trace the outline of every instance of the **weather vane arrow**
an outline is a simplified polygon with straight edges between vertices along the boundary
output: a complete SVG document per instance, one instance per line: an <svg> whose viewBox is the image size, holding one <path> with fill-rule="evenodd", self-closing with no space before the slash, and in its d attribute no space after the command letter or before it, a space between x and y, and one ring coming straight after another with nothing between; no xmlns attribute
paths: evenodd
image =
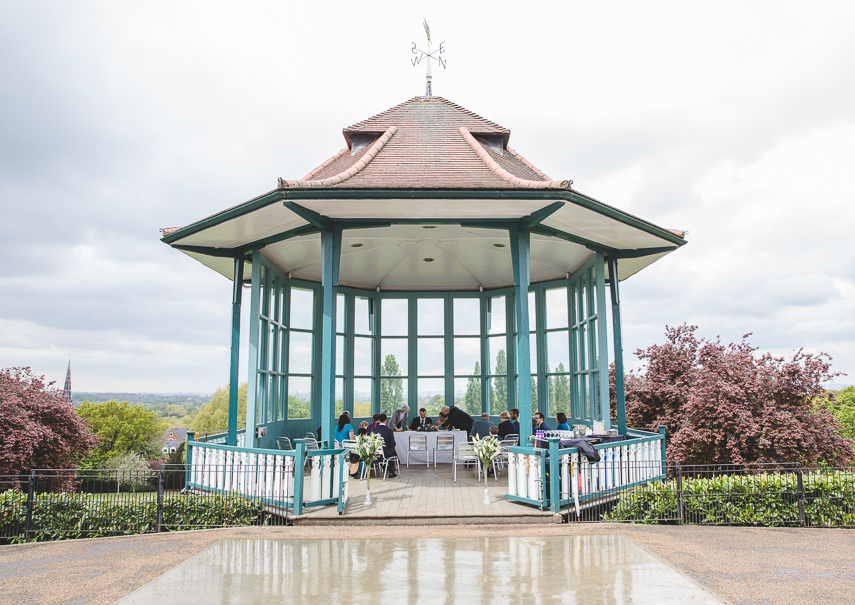
<svg viewBox="0 0 855 605"><path fill-rule="evenodd" d="M411 59L413 66L418 65L422 60L427 59L426 66L426 96L432 96L432 91L431 82L432 78L431 71L431 59L436 60L445 70L446 66L446 61L440 56L445 52L444 43L442 41L436 51L431 52L431 39L429 27L425 19L423 23L427 38L427 52L417 48L417 44L413 41L411 52L417 56Z"/></svg>

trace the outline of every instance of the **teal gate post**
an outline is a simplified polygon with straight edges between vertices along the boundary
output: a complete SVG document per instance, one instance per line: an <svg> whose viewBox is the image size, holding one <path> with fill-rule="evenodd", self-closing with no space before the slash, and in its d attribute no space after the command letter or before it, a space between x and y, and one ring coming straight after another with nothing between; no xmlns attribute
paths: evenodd
<svg viewBox="0 0 855 605"><path fill-rule="evenodd" d="M302 514L303 502L304 475L305 457L305 439L295 439L296 447L296 453L294 465L294 474L293 515L298 516Z"/></svg>
<svg viewBox="0 0 855 605"><path fill-rule="evenodd" d="M665 433L666 433L666 426L662 425L658 426L659 433L662 437L661 444L661 455L662 475L666 478L663 480L667 480L667 465Z"/></svg>
<svg viewBox="0 0 855 605"><path fill-rule="evenodd" d="M548 463L549 479L549 489L548 496L550 511L556 514L560 513L560 474L559 451L560 438L556 437L549 437L544 439L548 442L548 453L549 459Z"/></svg>
<svg viewBox="0 0 855 605"><path fill-rule="evenodd" d="M192 481L193 448L190 446L195 440L195 433L188 431L186 435L186 439L187 443L185 448L186 454L185 486L189 486Z"/></svg>

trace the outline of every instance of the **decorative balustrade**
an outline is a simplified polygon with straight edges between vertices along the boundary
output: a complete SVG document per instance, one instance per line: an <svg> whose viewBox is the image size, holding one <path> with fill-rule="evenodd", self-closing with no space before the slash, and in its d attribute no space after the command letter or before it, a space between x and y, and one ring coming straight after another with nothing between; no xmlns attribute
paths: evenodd
<svg viewBox="0 0 855 605"><path fill-rule="evenodd" d="M576 447L560 449L561 436L548 436L542 439L548 443L548 448L518 447L508 448L508 499L536 505L543 509L547 507L557 514L564 505L574 505L578 514L583 505L606 500L631 487L665 478L665 459L664 430L656 433L629 429L626 440L599 444L592 447L600 454L600 462L590 462Z"/></svg>
<svg viewBox="0 0 855 605"><path fill-rule="evenodd" d="M186 488L195 490L229 493L260 500L274 507L279 507L292 510L294 515L301 515L303 508L334 503L338 505L338 513L342 513L348 498L348 474L344 449L325 449L306 452L304 440L296 440L296 450L273 450L257 449L188 440ZM311 470L307 476L304 470L307 462Z"/></svg>

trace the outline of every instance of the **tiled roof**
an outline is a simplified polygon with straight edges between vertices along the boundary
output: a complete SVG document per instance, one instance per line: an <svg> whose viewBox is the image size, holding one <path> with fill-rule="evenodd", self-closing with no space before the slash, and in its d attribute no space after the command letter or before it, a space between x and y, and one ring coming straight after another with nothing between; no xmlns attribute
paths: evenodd
<svg viewBox="0 0 855 605"><path fill-rule="evenodd" d="M467 189L538 188L569 188L571 181L553 181L507 146L511 131L440 97L414 97L408 101L343 130L348 145L301 180L279 180L279 188L345 188L349 189L400 188L463 188ZM355 144L358 151L352 153Z"/></svg>

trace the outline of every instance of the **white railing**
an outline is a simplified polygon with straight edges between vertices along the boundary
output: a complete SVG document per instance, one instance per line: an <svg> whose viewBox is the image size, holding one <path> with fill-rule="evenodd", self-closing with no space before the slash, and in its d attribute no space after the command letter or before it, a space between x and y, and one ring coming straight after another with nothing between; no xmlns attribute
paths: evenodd
<svg viewBox="0 0 855 605"><path fill-rule="evenodd" d="M591 462L576 448L559 449L560 435L547 436L548 448L508 447L508 498L514 500L550 508L554 512L559 512L561 506L573 503L578 511L582 503L605 498L636 485L664 479L663 446L664 435L632 430L627 433L628 440L604 443L593 446L600 454L600 462Z"/></svg>

